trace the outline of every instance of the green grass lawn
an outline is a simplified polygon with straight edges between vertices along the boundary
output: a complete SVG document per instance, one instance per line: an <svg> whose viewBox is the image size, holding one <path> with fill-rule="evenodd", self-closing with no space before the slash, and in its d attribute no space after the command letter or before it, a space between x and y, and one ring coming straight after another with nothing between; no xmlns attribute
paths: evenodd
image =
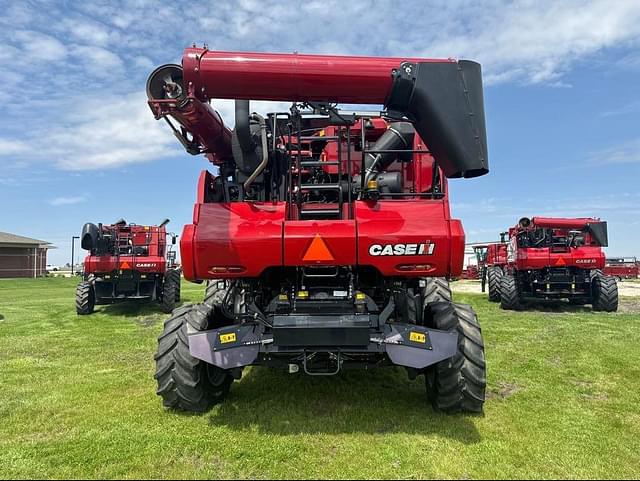
<svg viewBox="0 0 640 481"><path fill-rule="evenodd" d="M79 317L74 313L74 279L0 281L0 478L94 478L98 477L153 478L245 477L250 478L416 478L555 477L631 478L640 476L640 311L636 300L624 299L621 314L592 313L590 309L548 305L531 312L504 312L477 294L456 295L456 300L474 305L483 324L489 373L488 398L483 416L449 416L436 413L426 404L423 380L409 381L403 369L387 369L374 372L351 371L329 379L292 375L261 368L246 369L242 380L234 384L228 401L204 415L187 415L164 411L155 392L153 356L164 316L154 304L103 306L92 316ZM183 282L183 299L195 302L201 300L203 287Z"/></svg>

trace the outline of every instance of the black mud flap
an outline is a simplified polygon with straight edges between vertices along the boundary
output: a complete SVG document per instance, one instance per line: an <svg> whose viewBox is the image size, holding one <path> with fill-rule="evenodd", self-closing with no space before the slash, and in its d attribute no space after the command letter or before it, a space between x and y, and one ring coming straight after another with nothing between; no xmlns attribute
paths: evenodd
<svg viewBox="0 0 640 481"><path fill-rule="evenodd" d="M238 326L233 326L201 332L194 330L189 326L188 331L190 352L192 356L223 369L229 369L247 366L253 364L257 358L262 344L266 342L261 326L253 324Z"/></svg>
<svg viewBox="0 0 640 481"><path fill-rule="evenodd" d="M407 324L394 323L387 326L388 332L384 339L379 340L385 345L387 355L392 363L401 366L417 369L423 369L429 366L454 356L457 352L458 334L454 331L443 331Z"/></svg>

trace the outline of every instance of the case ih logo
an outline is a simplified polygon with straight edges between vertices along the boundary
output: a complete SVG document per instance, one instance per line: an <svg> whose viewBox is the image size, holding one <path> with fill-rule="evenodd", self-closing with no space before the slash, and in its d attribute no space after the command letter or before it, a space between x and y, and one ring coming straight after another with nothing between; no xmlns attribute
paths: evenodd
<svg viewBox="0 0 640 481"><path fill-rule="evenodd" d="M386 245L374 244L369 247L369 254L372 256L403 256L426 255L432 255L436 245L428 241L427 242L418 244L416 243L384 244Z"/></svg>
<svg viewBox="0 0 640 481"><path fill-rule="evenodd" d="M136 266L136 268L151 268L155 267L155 263L137 263Z"/></svg>
<svg viewBox="0 0 640 481"><path fill-rule="evenodd" d="M595 263L596 261L596 259L576 259L576 264L586 264Z"/></svg>

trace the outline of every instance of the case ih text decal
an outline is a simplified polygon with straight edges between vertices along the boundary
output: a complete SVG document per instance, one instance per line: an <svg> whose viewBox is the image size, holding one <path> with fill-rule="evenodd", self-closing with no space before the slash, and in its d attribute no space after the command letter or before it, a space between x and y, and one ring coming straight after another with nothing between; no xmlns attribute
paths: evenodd
<svg viewBox="0 0 640 481"><path fill-rule="evenodd" d="M370 245L369 254L372 256L403 256L426 255L432 255L435 248L435 244L428 241L424 243L410 243L388 244L383 245L377 244Z"/></svg>

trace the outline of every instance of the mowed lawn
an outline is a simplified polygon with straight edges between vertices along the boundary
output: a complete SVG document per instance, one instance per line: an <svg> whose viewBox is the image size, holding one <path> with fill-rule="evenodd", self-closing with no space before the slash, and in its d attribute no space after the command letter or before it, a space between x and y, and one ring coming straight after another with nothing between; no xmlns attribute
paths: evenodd
<svg viewBox="0 0 640 481"><path fill-rule="evenodd" d="M477 294L458 294L455 300L470 303L477 309L484 331L489 373L488 399L483 416L448 416L434 412L426 402L423 378L410 382L402 369L387 369L370 372L353 371L327 378L293 375L252 367L234 387L227 402L204 415L188 415L165 411L155 393L153 356L165 316L153 304L101 306L95 315L80 317L74 313L74 279L0 281L0 478L94 478L98 477L155 478L237 477L250 478L418 478L555 477L631 478L640 476L640 300L624 299L620 314L593 313L590 309L550 303L532 312L504 312ZM197 303L202 297L203 287L183 282L183 300Z"/></svg>

